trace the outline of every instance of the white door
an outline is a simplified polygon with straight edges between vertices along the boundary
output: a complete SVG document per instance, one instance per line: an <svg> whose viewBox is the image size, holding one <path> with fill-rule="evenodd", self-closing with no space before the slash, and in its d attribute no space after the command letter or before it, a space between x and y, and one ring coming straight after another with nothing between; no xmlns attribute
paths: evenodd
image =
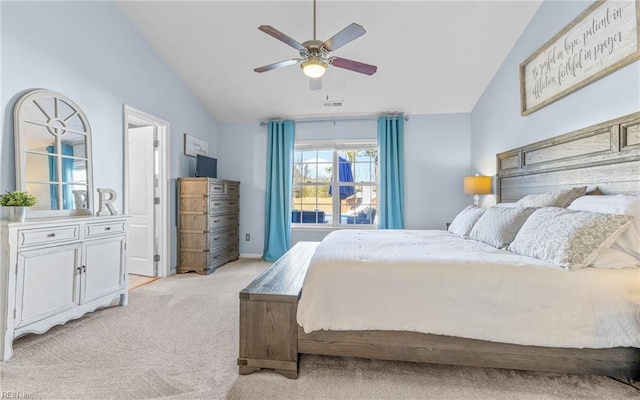
<svg viewBox="0 0 640 400"><path fill-rule="evenodd" d="M155 221L154 208L155 188L157 180L155 164L155 153L154 142L156 138L156 126L128 128L128 186L127 190L128 196L128 211L131 218L129 228L128 269L129 273L148 276L156 276L154 260L155 248Z"/></svg>

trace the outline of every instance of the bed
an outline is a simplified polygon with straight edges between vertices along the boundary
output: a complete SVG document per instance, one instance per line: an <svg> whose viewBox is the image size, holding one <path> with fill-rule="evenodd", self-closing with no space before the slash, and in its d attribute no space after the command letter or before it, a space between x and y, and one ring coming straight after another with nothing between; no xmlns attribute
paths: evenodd
<svg viewBox="0 0 640 400"><path fill-rule="evenodd" d="M363 230L346 234L338 232L327 237L338 245L326 251L325 244L302 244L294 248L240 293L240 374L247 374L263 368L273 369L291 378L297 377L298 353L319 354L544 371L596 374L640 378L640 269L602 270L589 268L572 273L551 267L547 263L455 237L446 232L430 231L372 232ZM640 112L503 153L497 155L497 196L499 202L514 202L528 195L583 185L606 194L640 195ZM448 250L438 259L439 269L414 268L411 260L404 260L399 246L440 241ZM445 278L459 267L450 255L454 250L458 258L466 258L484 273L480 279ZM381 244L373 247L381 250L376 259L370 259L375 251L365 247L359 252L340 251L340 247L354 249L375 239L383 243L397 239L398 232L405 239L386 248ZM382 261L393 261L403 268L401 274L382 271L375 279L362 272L381 268ZM575 310L592 308L605 302L604 311L587 321ZM402 295L386 296L395 286L402 285L400 277L410 284ZM344 274L342 281L326 281L332 269ZM566 308L550 308L553 302L580 305ZM349 257L356 260L367 258L367 263L344 265ZM543 336L536 323L543 320L548 325ZM525 270L536 270L534 277L521 278ZM623 294L617 299L605 294L617 291ZM438 315L434 322L426 326L421 322ZM535 292L537 304L526 309ZM485 319L487 311L497 318L492 322ZM365 289L373 289L378 296L365 295ZM356 301L368 296L368 304ZM554 336L554 326L563 326ZM592 335L599 331L609 331L602 335ZM379 318L383 313L388 321Z"/></svg>

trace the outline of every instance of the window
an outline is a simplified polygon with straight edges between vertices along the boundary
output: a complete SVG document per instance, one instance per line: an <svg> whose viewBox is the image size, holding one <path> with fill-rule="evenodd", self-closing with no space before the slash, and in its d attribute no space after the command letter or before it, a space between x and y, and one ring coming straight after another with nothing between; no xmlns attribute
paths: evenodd
<svg viewBox="0 0 640 400"><path fill-rule="evenodd" d="M378 153L377 141L360 141L358 142L304 142L296 143L293 170L292 223L302 225L349 226L362 225L377 226Z"/></svg>

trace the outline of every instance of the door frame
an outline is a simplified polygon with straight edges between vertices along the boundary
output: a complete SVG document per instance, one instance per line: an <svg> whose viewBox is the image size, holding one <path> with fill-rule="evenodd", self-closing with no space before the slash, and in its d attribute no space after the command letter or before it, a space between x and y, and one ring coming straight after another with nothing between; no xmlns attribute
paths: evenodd
<svg viewBox="0 0 640 400"><path fill-rule="evenodd" d="M157 277L166 277L170 275L170 209L169 205L170 197L169 193L170 187L170 172L169 168L170 160L169 144L170 130L170 123L151 114L139 110L124 103L123 109L124 169L124 213L129 214L129 195L128 191L129 177L129 164L128 160L129 152L128 128L130 123L143 126L155 126L157 129L159 165L159 171L157 195L160 199L159 208L154 221L157 226L158 241L156 250L160 256L157 272Z"/></svg>

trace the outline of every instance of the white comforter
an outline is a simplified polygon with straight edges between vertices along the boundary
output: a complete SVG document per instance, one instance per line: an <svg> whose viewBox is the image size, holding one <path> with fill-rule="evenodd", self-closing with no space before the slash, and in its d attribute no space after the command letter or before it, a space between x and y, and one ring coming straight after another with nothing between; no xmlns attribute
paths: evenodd
<svg viewBox="0 0 640 400"><path fill-rule="evenodd" d="M605 269L587 268L575 271L568 271L539 260L519 255L471 240L465 240L445 231L377 230L344 230L330 233L318 247L307 272L297 313L297 320L307 333L317 330L403 330L526 345L578 348L603 348L623 346L640 347L640 269Z"/></svg>

